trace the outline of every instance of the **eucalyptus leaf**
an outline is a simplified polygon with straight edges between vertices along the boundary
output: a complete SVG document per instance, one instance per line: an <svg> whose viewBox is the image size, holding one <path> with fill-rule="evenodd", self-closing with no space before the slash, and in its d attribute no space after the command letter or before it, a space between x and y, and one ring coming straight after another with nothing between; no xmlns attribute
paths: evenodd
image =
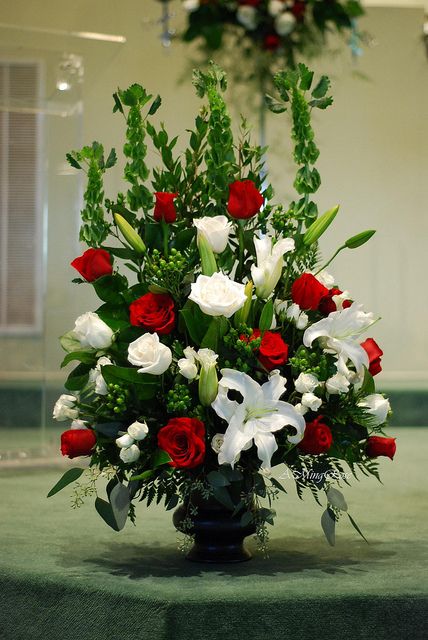
<svg viewBox="0 0 428 640"><path fill-rule="evenodd" d="M348 517L352 525L359 534L365 541L368 545L369 544L368 540L366 538L359 527L355 520L353 519L349 513L348 512Z"/></svg>
<svg viewBox="0 0 428 640"><path fill-rule="evenodd" d="M208 482L214 487L224 487L230 485L230 483L228 479L221 473L217 471L210 471L212 472L208 473L207 478Z"/></svg>
<svg viewBox="0 0 428 640"><path fill-rule="evenodd" d="M118 530L124 529L128 515L130 503L129 492L128 488L123 484L118 482L110 492L109 499L111 505L114 518L117 524Z"/></svg>
<svg viewBox="0 0 428 640"><path fill-rule="evenodd" d="M83 473L85 469L79 468L73 468L66 471L60 479L49 492L46 497L51 497L73 482L75 482Z"/></svg>
<svg viewBox="0 0 428 640"><path fill-rule="evenodd" d="M253 513L249 511L246 511L241 517L240 521L241 527L245 527L251 523L253 522Z"/></svg>
<svg viewBox="0 0 428 640"><path fill-rule="evenodd" d="M124 425L119 422L110 422L108 423L102 423L93 425L94 430L103 435L110 438L116 438L119 431L124 430Z"/></svg>
<svg viewBox="0 0 428 640"><path fill-rule="evenodd" d="M213 494L216 500L230 511L234 511L235 505L226 486L213 486Z"/></svg>
<svg viewBox="0 0 428 640"><path fill-rule="evenodd" d="M328 543L332 546L336 545L335 544L335 529L336 521L333 512L327 508L323 513L321 517L321 525Z"/></svg>
<svg viewBox="0 0 428 640"><path fill-rule="evenodd" d="M95 501L95 508L98 513L106 524L116 531L119 531L119 529L113 513L112 507L110 503L98 497L97 497Z"/></svg>
<svg viewBox="0 0 428 640"><path fill-rule="evenodd" d="M329 503L334 507L342 511L347 511L348 507L344 496L341 492L333 487L329 487L326 493L327 498Z"/></svg>

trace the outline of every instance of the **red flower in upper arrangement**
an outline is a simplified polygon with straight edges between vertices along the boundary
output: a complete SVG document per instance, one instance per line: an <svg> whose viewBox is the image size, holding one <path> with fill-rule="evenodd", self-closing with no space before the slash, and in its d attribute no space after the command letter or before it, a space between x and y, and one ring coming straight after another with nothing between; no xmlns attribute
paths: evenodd
<svg viewBox="0 0 428 640"><path fill-rule="evenodd" d="M389 457L392 461L396 452L396 445L395 438L382 437L378 436L371 436L367 439L366 448L366 453L369 458L383 456Z"/></svg>
<svg viewBox="0 0 428 640"><path fill-rule="evenodd" d="M193 468L201 464L205 457L205 427L203 422L195 418L180 417L170 419L167 425L160 429L158 433L158 446L163 450L167 452L171 458L170 466L178 468Z"/></svg>
<svg viewBox="0 0 428 640"><path fill-rule="evenodd" d="M298 304L301 309L306 310L317 310L321 301L324 297L329 295L329 290L316 279L316 277L309 273L303 273L299 278L295 280L291 288L291 295L294 303Z"/></svg>
<svg viewBox="0 0 428 640"><path fill-rule="evenodd" d="M377 374L382 371L381 362L381 356L383 356L383 352L378 345L374 339L368 337L361 345L368 355L369 361L369 373L373 376Z"/></svg>
<svg viewBox="0 0 428 640"><path fill-rule="evenodd" d="M154 219L158 222L163 220L168 223L172 223L176 221L177 215L176 209L174 201L178 194L177 193L163 192L157 192L153 195L155 195L156 201L154 211Z"/></svg>
<svg viewBox="0 0 428 640"><path fill-rule="evenodd" d="M263 204L264 200L263 196L258 190L252 180L249 179L245 180L232 182L229 186L229 195L227 208L230 215L236 219L248 219L257 214Z"/></svg>
<svg viewBox="0 0 428 640"><path fill-rule="evenodd" d="M321 299L318 309L322 314L327 316L332 312L337 311L337 306L333 299L333 296L343 294L342 290L337 288L333 288L328 291L327 295L323 296ZM343 308L347 308L351 306L352 302L351 300L344 300L342 306Z"/></svg>
<svg viewBox="0 0 428 640"><path fill-rule="evenodd" d="M71 458L90 455L96 443L96 436L93 430L89 429L69 429L61 434L61 451L62 455Z"/></svg>
<svg viewBox="0 0 428 640"><path fill-rule="evenodd" d="M286 363L288 358L288 346L281 337L279 333L268 331L264 331L258 352L257 357L261 364L269 371L270 371ZM254 329L252 335L248 338L241 334L240 339L244 341L251 341L260 337L261 333L260 329Z"/></svg>
<svg viewBox="0 0 428 640"><path fill-rule="evenodd" d="M261 4L261 0L239 0L239 4L242 5L257 7L258 6Z"/></svg>
<svg viewBox="0 0 428 640"><path fill-rule="evenodd" d="M75 268L86 281L91 282L105 275L111 275L113 270L112 265L112 260L110 255L106 250L93 248L89 248L80 256L76 258L71 262L71 266Z"/></svg>
<svg viewBox="0 0 428 640"><path fill-rule="evenodd" d="M329 450L332 444L333 440L332 434L329 426L322 422L323 418L324 417L320 416L313 421L306 424L304 436L298 445L299 449L304 453L308 454L317 455L325 452Z"/></svg>
<svg viewBox="0 0 428 640"><path fill-rule="evenodd" d="M291 12L295 17L298 20L302 20L305 12L306 10L306 3L302 1L297 0L293 5L291 8Z"/></svg>
<svg viewBox="0 0 428 640"><path fill-rule="evenodd" d="M130 310L130 321L132 325L142 327L148 331L163 335L168 334L173 330L175 323L175 318L174 301L169 294L157 294L149 292L131 303L129 308Z"/></svg>
<svg viewBox="0 0 428 640"><path fill-rule="evenodd" d="M281 41L281 39L279 35L275 33L270 34L266 35L263 41L263 48L267 50L273 51L277 49L280 45Z"/></svg>

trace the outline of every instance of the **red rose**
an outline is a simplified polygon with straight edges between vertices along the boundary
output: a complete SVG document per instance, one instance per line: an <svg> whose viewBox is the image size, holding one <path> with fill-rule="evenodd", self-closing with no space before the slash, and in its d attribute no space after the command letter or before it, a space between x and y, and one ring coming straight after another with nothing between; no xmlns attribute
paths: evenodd
<svg viewBox="0 0 428 640"><path fill-rule="evenodd" d="M86 281L91 282L105 275L112 275L112 263L110 254L106 250L91 248L84 252L82 256L76 258L71 262L71 266L77 270Z"/></svg>
<svg viewBox="0 0 428 640"><path fill-rule="evenodd" d="M236 181L229 185L229 196L227 208L230 215L236 219L246 219L250 218L258 213L264 201L263 197L256 187L252 180L244 180L240 181Z"/></svg>
<svg viewBox="0 0 428 640"><path fill-rule="evenodd" d="M295 280L291 288L291 295L294 303L298 304L301 309L306 310L317 310L319 306L321 299L329 295L329 290L316 279L316 277L308 273L303 273L299 278Z"/></svg>
<svg viewBox="0 0 428 640"><path fill-rule="evenodd" d="M73 458L81 456L89 456L96 443L96 437L94 431L90 429L71 429L61 433L61 452L63 456L68 456L69 458Z"/></svg>
<svg viewBox="0 0 428 640"><path fill-rule="evenodd" d="M301 1L302 0L297 0L291 8L291 13L294 15L297 20L301 20L303 17L306 10L306 7L305 2Z"/></svg>
<svg viewBox="0 0 428 640"><path fill-rule="evenodd" d="M261 0L239 0L239 4L242 5L257 7L261 2Z"/></svg>
<svg viewBox="0 0 428 640"><path fill-rule="evenodd" d="M157 192L153 195L155 195L156 201L154 211L154 218L158 223L162 220L168 223L174 223L177 217L177 214L175 205L173 201L177 197L178 193L161 192Z"/></svg>
<svg viewBox="0 0 428 640"><path fill-rule="evenodd" d="M366 453L368 457L373 458L371 457L385 456L389 457L392 461L396 452L396 447L395 438L391 438L376 436L371 436L367 439L366 448Z"/></svg>
<svg viewBox="0 0 428 640"><path fill-rule="evenodd" d="M203 462L205 455L205 426L201 421L195 418L181 417L170 419L167 425L160 429L158 433L158 446L169 454L171 458L170 466L178 468L193 468L199 465Z"/></svg>
<svg viewBox="0 0 428 640"><path fill-rule="evenodd" d="M157 294L149 292L131 303L129 308L130 310L130 323L135 326L140 326L151 332L155 332L161 335L169 334L173 330L175 323L174 301L169 294Z"/></svg>
<svg viewBox="0 0 428 640"><path fill-rule="evenodd" d="M275 333L270 331L264 331L257 357L261 364L269 371L285 364L288 358L288 345L283 340L279 333ZM251 341L260 337L261 333L260 329L254 329L253 333L249 339L243 335L240 336L241 340L247 341Z"/></svg>
<svg viewBox="0 0 428 640"><path fill-rule="evenodd" d="M327 295L323 296L321 299L318 309L322 314L328 316L331 312L335 312L337 309L337 304L332 300L333 296L342 294L341 290L337 288L333 288L328 291ZM352 302L351 300L344 300L342 306L343 308L347 308L351 306Z"/></svg>
<svg viewBox="0 0 428 640"><path fill-rule="evenodd" d="M374 339L368 337L361 345L367 353L369 360L369 373L373 376L377 374L382 371L381 362L381 357L383 354L383 352L377 344Z"/></svg>
<svg viewBox="0 0 428 640"><path fill-rule="evenodd" d="M325 452L329 450L332 444L333 440L332 434L330 428L325 423L321 422L324 418L320 416L313 421L306 424L306 426L303 438L298 445L299 449L304 453L308 454L317 455Z"/></svg>
<svg viewBox="0 0 428 640"><path fill-rule="evenodd" d="M279 35L275 34L269 34L264 37L263 45L264 49L272 51L276 50L280 45L281 41Z"/></svg>

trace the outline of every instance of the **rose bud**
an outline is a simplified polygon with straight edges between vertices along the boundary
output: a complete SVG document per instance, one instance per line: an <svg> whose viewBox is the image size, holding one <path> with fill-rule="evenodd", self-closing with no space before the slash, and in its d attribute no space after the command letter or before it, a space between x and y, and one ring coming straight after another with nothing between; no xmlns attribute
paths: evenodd
<svg viewBox="0 0 428 640"><path fill-rule="evenodd" d="M201 348L198 352L196 357L201 366L198 389L200 402L204 406L210 406L217 396L218 390L218 381L216 368L218 356L214 351L208 348Z"/></svg>
<svg viewBox="0 0 428 640"><path fill-rule="evenodd" d="M82 256L76 258L70 263L73 268L75 268L86 281L92 282L105 275L111 275L113 270L112 265L112 260L110 255L107 251L100 249L90 248L83 253Z"/></svg>
<svg viewBox="0 0 428 640"><path fill-rule="evenodd" d="M385 456L389 457L392 461L396 452L396 445L395 438L382 437L378 436L371 436L367 439L366 448L366 453L368 457L373 458L371 457Z"/></svg>
<svg viewBox="0 0 428 640"><path fill-rule="evenodd" d="M89 456L96 444L96 436L93 430L89 429L71 429L61 433L61 452L63 456L68 456L69 458L73 458L81 456Z"/></svg>
<svg viewBox="0 0 428 640"><path fill-rule="evenodd" d="M280 45L281 41L279 36L275 33L270 34L266 35L263 41L263 48L269 51L273 51L277 49Z"/></svg>
<svg viewBox="0 0 428 640"><path fill-rule="evenodd" d="M330 429L326 424L322 422L323 418L324 417L320 416L313 421L306 424L306 426L303 438L298 445L299 448L303 453L308 454L317 455L325 452L329 450L332 444L333 440L332 434Z"/></svg>
<svg viewBox="0 0 428 640"><path fill-rule="evenodd" d="M142 327L148 331L163 335L169 334L174 329L175 321L174 301L169 294L158 294L149 292L131 303L129 308L130 312L130 321L132 325Z"/></svg>
<svg viewBox="0 0 428 640"><path fill-rule="evenodd" d="M229 197L227 207L229 214L236 219L249 219L258 213L263 204L264 200L262 195L256 187L253 181L248 179L249 180L236 181L229 185Z"/></svg>
<svg viewBox="0 0 428 640"><path fill-rule="evenodd" d="M177 468L193 468L201 464L205 457L205 427L202 421L195 418L180 417L170 419L167 425L160 429L158 433L158 447L167 452L171 458L170 466Z"/></svg>
<svg viewBox="0 0 428 640"><path fill-rule="evenodd" d="M154 211L154 219L159 223L162 219L167 223L172 223L176 221L177 215L176 208L173 200L177 197L178 193L162 192L157 192L153 195L155 195L156 201Z"/></svg>
<svg viewBox="0 0 428 640"><path fill-rule="evenodd" d="M291 288L291 295L294 303L298 304L301 309L306 310L317 310L319 306L321 299L329 294L329 290L322 284L318 281L316 277L309 273L303 273L299 278L295 280Z"/></svg>
<svg viewBox="0 0 428 640"><path fill-rule="evenodd" d="M149 431L147 423L143 422L136 421L130 425L127 430L128 434L135 440L140 441L146 438Z"/></svg>
<svg viewBox="0 0 428 640"><path fill-rule="evenodd" d="M369 372L373 377L381 371L382 371L381 362L381 357L383 353L379 346L374 339L368 338L360 345L367 353L369 360Z"/></svg>

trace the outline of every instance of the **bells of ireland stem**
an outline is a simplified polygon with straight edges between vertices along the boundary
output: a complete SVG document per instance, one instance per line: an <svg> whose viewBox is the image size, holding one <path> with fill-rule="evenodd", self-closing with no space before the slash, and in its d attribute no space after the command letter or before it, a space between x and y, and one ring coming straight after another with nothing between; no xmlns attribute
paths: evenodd
<svg viewBox="0 0 428 640"><path fill-rule="evenodd" d="M127 242L137 253L141 255L145 253L146 247L142 239L124 217L119 214L115 213L114 218L116 224Z"/></svg>
<svg viewBox="0 0 428 640"><path fill-rule="evenodd" d="M234 316L234 323L236 328L239 328L239 326L246 323L248 319L251 308L252 301L253 287L253 282L250 280L245 286L244 292L246 296L246 301L243 307L236 312Z"/></svg>
<svg viewBox="0 0 428 640"><path fill-rule="evenodd" d="M201 270L203 275L207 276L211 276L218 271L217 265L214 253L210 244L206 238L203 234L198 234L197 243L198 248L201 260Z"/></svg>
<svg viewBox="0 0 428 640"><path fill-rule="evenodd" d="M218 380L216 368L218 355L212 350L207 348L203 348L198 351L197 355L197 359L201 365L198 390L199 394L199 399L202 405L207 407L210 406L217 396L218 390Z"/></svg>

